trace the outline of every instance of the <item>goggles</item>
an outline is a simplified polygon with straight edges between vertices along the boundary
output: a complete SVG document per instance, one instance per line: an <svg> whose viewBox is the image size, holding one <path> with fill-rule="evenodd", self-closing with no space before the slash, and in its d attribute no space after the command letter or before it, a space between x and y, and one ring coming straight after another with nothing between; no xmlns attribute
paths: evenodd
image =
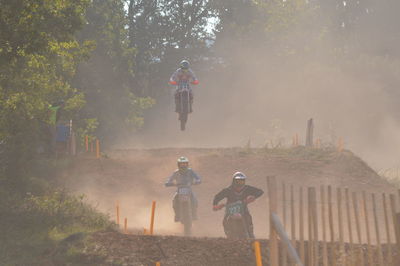
<svg viewBox="0 0 400 266"><path fill-rule="evenodd" d="M190 163L184 162L180 162L182 163L178 163L178 167L183 168L188 168L189 164Z"/></svg>
<svg viewBox="0 0 400 266"><path fill-rule="evenodd" d="M244 185L245 184L245 180L243 179L235 179L234 182L235 184L240 185Z"/></svg>

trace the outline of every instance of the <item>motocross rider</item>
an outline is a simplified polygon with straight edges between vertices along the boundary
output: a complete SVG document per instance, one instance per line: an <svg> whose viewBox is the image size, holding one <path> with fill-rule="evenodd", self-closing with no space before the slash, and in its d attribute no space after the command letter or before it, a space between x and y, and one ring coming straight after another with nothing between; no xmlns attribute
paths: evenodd
<svg viewBox="0 0 400 266"><path fill-rule="evenodd" d="M188 60L182 60L180 63L180 67L173 73L170 79L169 84L174 85L179 85L180 81L185 81L194 85L200 84L196 77L194 73L190 68L190 64ZM174 94L175 102L175 112L179 112L180 107L179 104L180 103L179 98L179 89L178 86ZM190 107L190 112L192 112L193 97L193 93L190 87L189 86Z"/></svg>
<svg viewBox="0 0 400 266"><path fill-rule="evenodd" d="M178 168L167 180L165 184L166 187L174 186L179 185L186 185L191 186L192 184L196 185L201 183L201 179L199 175L194 172L189 166L189 161L186 157L182 156L183 157L178 158L177 163ZM191 200L192 206L192 219L197 221L197 209L198 203L193 191L192 192L192 196ZM179 207L177 193L175 193L173 201L173 207L175 214L175 222L180 221L179 212Z"/></svg>
<svg viewBox="0 0 400 266"><path fill-rule="evenodd" d="M261 196L264 192L260 189L252 186L246 185L246 175L241 172L237 172L233 174L232 183L229 187L225 188L217 194L215 196L213 202L213 210L216 211L222 208L225 205L217 205L222 199L226 198L227 200L226 204L234 203L239 200L243 201L245 203L244 205L245 219L248 230L249 236L250 238L254 238L252 218L247 207L247 204L253 202L257 198ZM224 229L226 236L228 230L226 222L228 222L225 215L223 222Z"/></svg>

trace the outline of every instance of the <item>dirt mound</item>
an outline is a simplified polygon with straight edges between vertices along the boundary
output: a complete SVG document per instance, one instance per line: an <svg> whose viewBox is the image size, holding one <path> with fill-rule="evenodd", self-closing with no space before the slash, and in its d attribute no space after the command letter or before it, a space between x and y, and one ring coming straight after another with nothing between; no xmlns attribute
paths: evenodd
<svg viewBox="0 0 400 266"><path fill-rule="evenodd" d="M193 231L195 236L215 237L224 237L221 221L223 212L213 212L210 207L214 195L224 187L228 186L231 181L231 175L236 171L242 171L249 177L248 184L267 190L266 181L266 176L275 175L279 181L291 185L306 187L310 186L331 185L335 187L347 187L354 191L364 190L374 192L393 192L392 186L380 177L360 159L348 151L339 153L333 150L327 150L307 149L303 147L288 149L244 149L240 148L224 149L171 149L131 150L119 150L109 151L106 158L99 160L89 157L80 159L65 177L65 183L72 191L86 194L89 200L101 210L110 214L111 219L115 219L115 203L119 201L121 212L121 220L126 217L128 221L128 227L141 231L149 226L151 201L157 201L155 228L155 234L182 235L182 226L173 222L173 213L171 201L174 192L174 188L165 188L163 184L167 177L176 169L176 158L182 155L189 156L192 168L202 176L203 184L193 187L199 201L199 219L194 225ZM264 238L268 235L267 212L267 202L268 196L266 194L249 207L253 217L256 237Z"/></svg>
<svg viewBox="0 0 400 266"><path fill-rule="evenodd" d="M90 236L80 248L85 251L79 257L80 263L86 265L154 265L159 260L163 266L189 265L194 266L198 265L217 266L232 266L255 265L254 253L251 240L230 240L222 238L193 238L170 236L152 236L126 235L115 232L99 232ZM262 251L262 256L267 259L266 241L261 241Z"/></svg>

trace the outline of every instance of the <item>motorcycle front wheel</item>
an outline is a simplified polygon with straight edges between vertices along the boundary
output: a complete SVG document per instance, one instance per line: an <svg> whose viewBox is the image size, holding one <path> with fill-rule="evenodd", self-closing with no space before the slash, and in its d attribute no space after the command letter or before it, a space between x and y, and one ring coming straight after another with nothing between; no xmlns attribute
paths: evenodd
<svg viewBox="0 0 400 266"><path fill-rule="evenodd" d="M179 117L180 123L180 127L183 132L185 130L185 126L187 122L188 116L188 114L186 113L180 113Z"/></svg>

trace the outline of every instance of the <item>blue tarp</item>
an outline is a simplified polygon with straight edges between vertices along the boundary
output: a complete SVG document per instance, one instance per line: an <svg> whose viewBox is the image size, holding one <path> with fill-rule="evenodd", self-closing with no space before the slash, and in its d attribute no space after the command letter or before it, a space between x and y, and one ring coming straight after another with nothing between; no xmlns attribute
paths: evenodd
<svg viewBox="0 0 400 266"><path fill-rule="evenodd" d="M61 125L57 125L56 130L56 142L67 142L68 138L69 138L69 134L70 130L69 126Z"/></svg>

